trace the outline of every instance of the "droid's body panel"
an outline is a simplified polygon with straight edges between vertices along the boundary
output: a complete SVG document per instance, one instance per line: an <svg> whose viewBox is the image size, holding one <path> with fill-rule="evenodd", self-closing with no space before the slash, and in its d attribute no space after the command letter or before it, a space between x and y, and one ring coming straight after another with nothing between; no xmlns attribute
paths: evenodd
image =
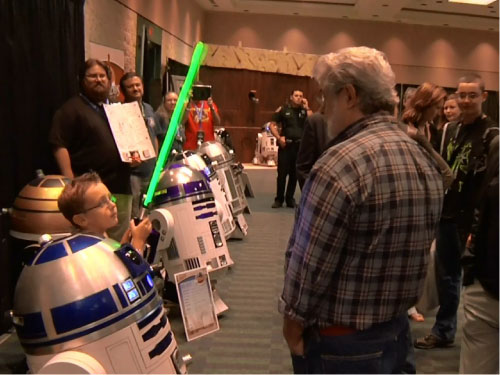
<svg viewBox="0 0 500 375"><path fill-rule="evenodd" d="M176 372L174 361L177 350L177 345L163 308L163 302L155 290L150 267L132 247L126 245L121 247L116 241L87 234L76 234L50 243L41 249L32 262L23 269L16 288L13 311L14 323L20 341L27 355L28 365L33 373L57 371L67 365L93 368L85 359L90 357L108 373L120 372L133 373Z"/></svg>
<svg viewBox="0 0 500 375"><path fill-rule="evenodd" d="M161 256L165 267L171 275L182 271L206 266L209 271L219 270L234 263L231 259L217 211L216 202L206 178L202 173L188 166L180 164L170 164L162 175L153 199L152 210L149 217L155 228L160 234L158 252Z"/></svg>
<svg viewBox="0 0 500 375"><path fill-rule="evenodd" d="M198 150L199 153L203 155L208 155L217 174L222 187L231 206L233 216L241 230L246 236L247 232L248 226L244 217L243 213L248 205L245 197L244 188L241 183L240 179L234 170L238 168L234 163L234 156L228 152L223 145L218 142L210 141L202 144Z"/></svg>
<svg viewBox="0 0 500 375"><path fill-rule="evenodd" d="M224 233L226 239L230 237L232 233L236 230L236 225L232 214L230 205L218 179L217 174L211 164L210 160L208 160L208 165L200 155L191 151L185 151L182 153L176 155L174 159L175 161L189 166L201 172L206 176L215 199L219 216Z"/></svg>
<svg viewBox="0 0 500 375"><path fill-rule="evenodd" d="M257 135L255 155L253 159L253 164L273 166L277 165L278 150L278 146L276 137L274 137L270 131L269 126L270 123L266 123L263 127L262 131L259 133Z"/></svg>

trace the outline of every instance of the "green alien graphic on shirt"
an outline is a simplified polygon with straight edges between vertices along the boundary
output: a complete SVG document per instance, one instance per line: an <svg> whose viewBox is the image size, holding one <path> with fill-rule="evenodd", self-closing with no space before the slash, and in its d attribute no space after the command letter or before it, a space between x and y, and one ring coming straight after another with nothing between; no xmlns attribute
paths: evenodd
<svg viewBox="0 0 500 375"><path fill-rule="evenodd" d="M451 169L456 177L459 171L460 171L466 174L468 170L469 166L470 159L470 155L472 148L471 142L467 143L461 148L452 165ZM447 149L447 160L450 161L458 145L454 142L449 142ZM458 191L460 192L462 188L463 181L460 181Z"/></svg>

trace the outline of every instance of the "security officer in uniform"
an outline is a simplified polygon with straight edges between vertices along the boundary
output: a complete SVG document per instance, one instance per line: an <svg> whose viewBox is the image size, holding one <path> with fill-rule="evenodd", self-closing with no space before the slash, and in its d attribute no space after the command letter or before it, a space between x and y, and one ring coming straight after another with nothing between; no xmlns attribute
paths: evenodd
<svg viewBox="0 0 500 375"><path fill-rule="evenodd" d="M305 120L312 113L308 105L308 101L303 96L303 92L299 90L293 90L290 96L289 104L278 108L272 119L270 128L271 132L276 138L279 146L278 159L277 193L272 208L281 208L285 199L287 207L293 208L295 205L294 195L297 181L296 172L296 162L300 144L303 133ZM281 123L281 136L278 130L277 123ZM286 178L288 174L288 184L285 192Z"/></svg>

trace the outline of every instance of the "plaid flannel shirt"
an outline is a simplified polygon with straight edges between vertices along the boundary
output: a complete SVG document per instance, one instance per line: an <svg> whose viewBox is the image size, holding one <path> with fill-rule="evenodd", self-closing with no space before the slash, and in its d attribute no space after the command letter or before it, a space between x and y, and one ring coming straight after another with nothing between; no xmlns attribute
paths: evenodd
<svg viewBox="0 0 500 375"><path fill-rule="evenodd" d="M435 163L426 151L399 129L396 120L385 112L367 116L347 128L330 143L330 147L316 163L304 187L293 230L286 253L284 287L279 304L280 312L292 319L302 322L305 326L316 325L321 328L333 325L341 325L363 330L376 323L387 321L404 312L416 302L423 287L429 250L441 212L443 197L442 178Z"/></svg>

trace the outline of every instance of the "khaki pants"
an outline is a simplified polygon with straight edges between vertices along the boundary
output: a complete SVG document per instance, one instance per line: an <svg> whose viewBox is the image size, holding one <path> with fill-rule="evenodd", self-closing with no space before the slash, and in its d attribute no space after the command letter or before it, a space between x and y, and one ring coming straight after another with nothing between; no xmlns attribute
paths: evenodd
<svg viewBox="0 0 500 375"><path fill-rule="evenodd" d="M463 294L464 315L465 319L463 327L463 337L461 346L460 361L460 368L459 372L462 374L499 373L499 301L487 294L479 282L475 281L472 285L466 287Z"/></svg>

